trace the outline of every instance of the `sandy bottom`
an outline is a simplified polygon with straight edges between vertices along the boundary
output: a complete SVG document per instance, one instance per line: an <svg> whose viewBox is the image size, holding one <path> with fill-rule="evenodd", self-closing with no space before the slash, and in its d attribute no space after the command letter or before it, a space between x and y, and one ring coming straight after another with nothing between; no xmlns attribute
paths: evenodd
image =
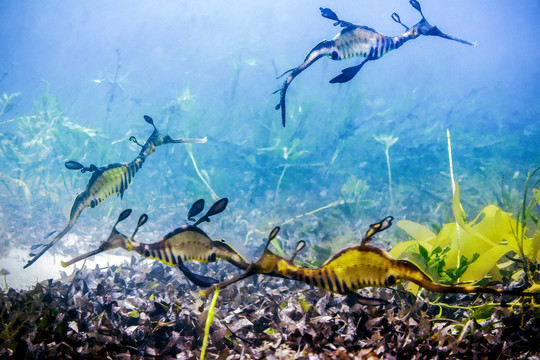
<svg viewBox="0 0 540 360"><path fill-rule="evenodd" d="M62 273L70 275L76 268L82 267L84 262L86 267L94 269L96 265L103 267L111 265L119 265L125 260L130 261L130 256L110 254L106 252L97 256L89 258L87 260L65 268L62 267L60 262L70 260L70 257L46 253L32 265L26 269L22 269L28 259L29 249L14 249L9 252L8 256L0 259L0 270L5 269L10 273L4 277L0 274L0 288L6 289L6 282L8 288L23 289L33 288L36 283L49 279L59 279L63 277Z"/></svg>

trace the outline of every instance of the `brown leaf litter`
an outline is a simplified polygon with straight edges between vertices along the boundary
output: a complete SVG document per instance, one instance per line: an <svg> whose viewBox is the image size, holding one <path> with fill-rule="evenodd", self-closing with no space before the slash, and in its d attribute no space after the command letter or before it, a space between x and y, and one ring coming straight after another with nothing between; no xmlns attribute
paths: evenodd
<svg viewBox="0 0 540 360"><path fill-rule="evenodd" d="M502 300L500 296L460 295L446 296L440 306L401 290L389 289L364 289L363 295L387 299L390 305L375 307L364 306L346 297L333 295L297 282L259 277L236 284L221 291L211 329L207 359L474 359L523 359L540 358L540 314L537 307L527 304L522 306L484 305ZM209 299L202 298L177 270L161 264L132 259L131 263L104 269L80 270L72 277L37 284L32 290L1 292L0 359L14 358L23 359L199 359ZM189 264L200 272L208 271L210 276L220 277L215 273L224 274L222 265ZM235 271L231 266L227 271Z"/></svg>

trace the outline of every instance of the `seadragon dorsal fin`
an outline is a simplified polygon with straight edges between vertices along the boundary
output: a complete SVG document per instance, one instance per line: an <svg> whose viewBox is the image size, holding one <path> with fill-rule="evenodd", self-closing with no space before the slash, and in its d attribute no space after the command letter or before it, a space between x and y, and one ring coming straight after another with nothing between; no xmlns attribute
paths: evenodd
<svg viewBox="0 0 540 360"><path fill-rule="evenodd" d="M218 214L224 211L227 206L228 202L228 198L222 198L214 203L205 215L204 215L195 222L193 226L196 226L203 222L209 222L210 220L210 216L213 216Z"/></svg>
<svg viewBox="0 0 540 360"><path fill-rule="evenodd" d="M377 223L371 224L368 230L364 236L362 240L361 245L364 245L371 240L373 236L377 233L385 230L391 226L393 218L392 216L389 216Z"/></svg>
<svg viewBox="0 0 540 360"><path fill-rule="evenodd" d="M193 203L189 211L188 210L187 219L189 221L196 221L193 217L201 213L204 208L205 203L204 199L199 199Z"/></svg>
<svg viewBox="0 0 540 360"><path fill-rule="evenodd" d="M147 214L143 214L139 217L137 225L132 234L130 238L133 239L137 233L140 227L144 225L147 221L148 220L148 216Z"/></svg>
<svg viewBox="0 0 540 360"><path fill-rule="evenodd" d="M306 244L307 243L303 240L299 241L298 241L294 252L289 261L292 262L293 262L297 255L301 250L305 248Z"/></svg>

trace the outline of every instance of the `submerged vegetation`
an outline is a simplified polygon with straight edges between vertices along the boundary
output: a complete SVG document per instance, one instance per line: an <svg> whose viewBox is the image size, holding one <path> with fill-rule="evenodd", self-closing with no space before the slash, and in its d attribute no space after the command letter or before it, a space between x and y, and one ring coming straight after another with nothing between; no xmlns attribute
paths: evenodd
<svg viewBox="0 0 540 360"><path fill-rule="evenodd" d="M0 358L161 358L206 359L327 358L538 358L540 315L539 296L527 296L540 291L540 169L537 140L539 136L538 105L525 97L502 105L510 87L480 87L463 94L422 88L422 84L392 85L392 97L374 85L379 79L334 86L327 98L319 97L318 90L327 87L325 66L319 86L314 78L296 94L286 113L287 129L282 129L270 92L256 102L250 101L256 80L276 72L283 60L237 55L219 70L228 77L226 88L207 98L192 68L182 69L176 89L146 99L133 96L136 74L125 51L116 48L115 69L91 81L102 102L82 107L91 114L85 123L81 112L48 87L30 111L18 107L22 93L3 93L0 97L0 253L7 258L15 248L28 252L32 246L55 239L55 229L61 229L77 194L89 180L71 169L95 173L100 169L82 164L109 164L150 150L136 139L149 130L140 119L144 113L152 114L163 133L209 137L205 146L172 146L159 148L133 184L121 177L119 187L110 188L106 196L131 188L122 201L113 197L92 211L85 211L69 235L50 250L54 260L45 266L75 265L72 272L20 290L11 281L14 271L0 266ZM81 260L125 251L140 253L121 264L89 267ZM359 266L382 260L384 274L375 279ZM454 164L447 164L447 128L452 128ZM201 197L217 201L197 222L192 218L202 212ZM213 298L202 296L198 285L217 289ZM394 218L397 225L372 238ZM535 93L536 83L519 89L524 93ZM345 27L349 24L326 11L329 17ZM149 244L134 240L138 238L161 240ZM142 217L129 220L130 208ZM285 92L279 105L285 117ZM193 263L182 267L186 260L209 261ZM89 102L82 94L78 104Z"/></svg>
<svg viewBox="0 0 540 360"><path fill-rule="evenodd" d="M540 262L540 236L536 217L532 212L539 202L534 196L529 202L525 196L527 215L513 219L511 214L494 205L488 205L472 221L468 222L462 216L459 187L456 182L456 190L452 204L455 222L444 225L438 235L421 225L407 220L402 220L397 224L415 240L398 244L389 252L392 256L400 258L405 257L411 258L429 273L445 283L451 284L461 281L465 282L482 280L489 274L490 279L500 282L507 283L510 278L502 276L501 271L509 273L511 279L532 282L533 277L530 271L530 265ZM527 221L533 225L530 238L526 236L527 230ZM520 264L521 269L518 274L512 272L516 264ZM507 260L500 264L503 257ZM538 188L533 190L538 193Z"/></svg>
<svg viewBox="0 0 540 360"><path fill-rule="evenodd" d="M431 358L437 356L460 358L472 353L482 357L525 359L539 355L532 345L540 328L537 308L520 303L495 304L476 298L449 297L446 303L437 303L417 298L410 293L375 289L365 290L367 296L396 298L392 303L379 307L368 307L298 283L285 280L265 281L259 284L241 283L222 290L215 305L213 321L207 322L211 297L205 302L193 287L185 283L174 269L159 262L142 262L134 259L120 267L75 270L71 276L37 285L33 289L22 292L11 289L0 294L3 305L0 320L0 357L26 356L66 358L171 358L200 359L206 324L210 324L206 357L265 359L270 357L307 359L313 355L325 358L347 358L351 356ZM208 268L210 274L223 269L220 265Z"/></svg>
<svg viewBox="0 0 540 360"><path fill-rule="evenodd" d="M362 229L373 216L391 212L402 231L389 232L375 241L397 258L407 257L436 281L445 284L482 280L478 285L538 286L538 203L540 196L537 170L525 177L525 190L519 190L519 174L513 178L511 186L475 189L471 180L461 181L453 197L435 194L439 189L449 194L448 177L443 175L421 202L406 195L415 187L402 181L411 177L401 164L407 156L407 148L393 153L391 174L388 147L401 145L392 136L379 160L382 166L354 162L357 170L348 176L342 169L356 143L345 141L355 135L373 143L373 138L356 132L357 126L348 121L350 132L338 146L329 146L328 162L307 164L322 144L296 140L288 148L282 139L273 144L242 145L254 151L219 166L211 165L216 153L189 148L182 161L182 181L172 181L183 190L172 191L166 176L151 185L147 191L158 196L163 205L155 206L151 197L133 191L134 200L125 203L156 214L158 221L150 231L162 233L162 224L171 222L160 210L171 209L175 225L182 220L188 205L197 194L227 193L231 191L227 173L237 174L230 209L212 225L223 238L244 246L241 252L252 256L260 251L260 240L273 224L284 224L284 236L274 245L283 257L292 246L282 239L305 240L309 246L294 262L316 268L343 247L359 244ZM533 301L487 295L444 295L420 292L411 283L393 290L362 289L362 296L386 299L389 303L376 310L298 283L291 286L286 280L264 280L240 284L221 290L213 321L209 321L207 355L248 353L256 359L277 351L285 357L291 354L380 354L390 345L433 353L457 354L468 351L524 358L533 353L521 341L533 337L538 328L538 305ZM105 354L141 356L182 353L200 356L209 304L171 268L133 260L131 264L107 269L75 270L73 276L41 284L31 291L2 290L5 304L1 354L47 353L80 354L90 357ZM36 115L12 119L15 131L3 138L4 173L21 181L20 187L3 178L2 185L9 190L18 223L24 224L22 213L47 203L51 213L60 218L73 188L80 187L71 173L62 168L68 158L110 157L112 147L104 147L102 131L75 125L64 115L55 97L47 93L36 107ZM29 221L25 231L43 236L48 231L38 216ZM228 277L219 264L196 270L224 281ZM228 155L237 146L210 139L208 144ZM94 217L112 220L123 204L113 206ZM18 245L8 238L4 249L36 243L36 237L23 240L17 236ZM320 190L309 178L324 178L337 189ZM415 335L415 342L407 342L391 333L390 328ZM102 231L87 239L92 248L107 235ZM47 193L34 192L41 179L48 176ZM470 213L481 204L485 207L470 221L464 211ZM483 344L474 341L480 334L490 334ZM74 146L79 142L87 144L95 153ZM321 343L320 330L333 340ZM135 286L138 295L129 295L128 286ZM502 330L499 323L520 333ZM388 191L394 182L392 204ZM95 316L89 309L101 304ZM180 205L174 198L185 192ZM300 326L295 330L286 324L292 322ZM2 215L5 220L9 213L3 207ZM415 216L420 222L403 219ZM144 179L140 188L150 186ZM353 316L355 325L346 319ZM434 331L439 339L432 341ZM309 199L318 192L317 200Z"/></svg>

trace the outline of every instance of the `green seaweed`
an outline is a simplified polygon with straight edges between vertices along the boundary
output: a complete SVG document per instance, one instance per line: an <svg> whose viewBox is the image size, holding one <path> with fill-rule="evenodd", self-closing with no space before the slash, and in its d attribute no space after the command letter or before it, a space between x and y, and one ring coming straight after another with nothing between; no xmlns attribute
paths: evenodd
<svg viewBox="0 0 540 360"><path fill-rule="evenodd" d="M398 243L389 253L395 257L404 257L409 256L428 272L442 281L464 282L482 279L489 275L492 280L502 281L501 269L498 265L500 261L505 255L514 253L521 254L525 263L540 260L540 254L537 234L532 238L526 237L524 223L513 219L511 214L506 212L494 205L488 205L471 221L466 223L462 216L459 186L456 182L456 191L453 198L453 207L455 222L446 224L442 228L440 232L436 234L419 224L406 220L399 221L398 226L407 232L415 240ZM521 234L518 238L515 234Z"/></svg>
<svg viewBox="0 0 540 360"><path fill-rule="evenodd" d="M8 95L8 94L4 92L0 98L0 117L8 112L13 108L15 99L22 94L19 92L13 93ZM7 122L4 122L0 124L0 125L5 123Z"/></svg>
<svg viewBox="0 0 540 360"><path fill-rule="evenodd" d="M216 289L216 290L213 296L207 315L205 327L203 342L201 350L201 354L200 359L203 360L205 359L206 349L208 344L208 340L211 326L213 320L215 309L215 305L216 305L219 294L219 289Z"/></svg>
<svg viewBox="0 0 540 360"><path fill-rule="evenodd" d="M390 161L389 151L390 147L398 141L398 137L394 137L391 135L380 135L378 136L374 136L375 140L385 146L385 153L387 165L388 175L388 188L390 200L391 204L393 204L392 181Z"/></svg>

